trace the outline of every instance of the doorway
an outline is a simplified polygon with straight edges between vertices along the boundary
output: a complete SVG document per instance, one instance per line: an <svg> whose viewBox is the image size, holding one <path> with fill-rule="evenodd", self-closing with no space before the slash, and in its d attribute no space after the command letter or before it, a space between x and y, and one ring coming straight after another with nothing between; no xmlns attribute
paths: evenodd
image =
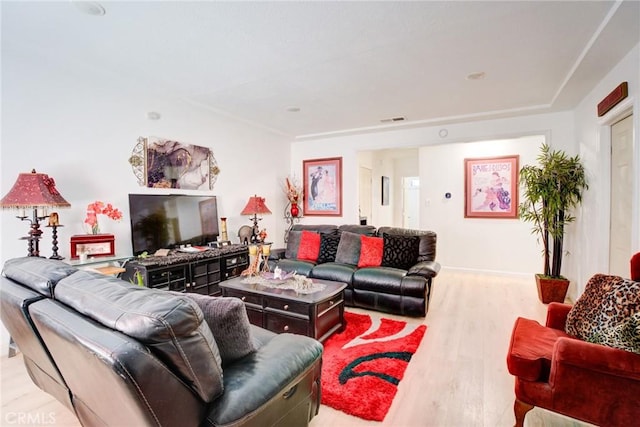
<svg viewBox="0 0 640 427"><path fill-rule="evenodd" d="M419 177L402 177L403 193L403 213L402 228L419 229L419 205L420 207L419 199L420 181Z"/></svg>
<svg viewBox="0 0 640 427"><path fill-rule="evenodd" d="M611 125L611 186L610 190L611 198L610 225L609 260L609 273L629 278L629 262L632 251L632 213L633 191L633 116L630 115Z"/></svg>
<svg viewBox="0 0 640 427"><path fill-rule="evenodd" d="M372 222L372 170L361 166L359 169L359 218L360 224L364 225L373 223Z"/></svg>

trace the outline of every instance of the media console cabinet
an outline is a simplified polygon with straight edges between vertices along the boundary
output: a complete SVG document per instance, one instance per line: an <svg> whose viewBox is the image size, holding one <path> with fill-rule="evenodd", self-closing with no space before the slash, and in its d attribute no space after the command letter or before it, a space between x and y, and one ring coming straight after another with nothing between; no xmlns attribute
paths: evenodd
<svg viewBox="0 0 640 427"><path fill-rule="evenodd" d="M213 248L197 253L186 253L173 250L166 256L152 256L144 258L135 258L124 265L125 271L121 274L120 278L129 282L153 288L183 292L194 292L207 295L220 296L222 293L219 286L221 281L237 277L248 265L248 249L246 245L233 244L219 248Z"/></svg>

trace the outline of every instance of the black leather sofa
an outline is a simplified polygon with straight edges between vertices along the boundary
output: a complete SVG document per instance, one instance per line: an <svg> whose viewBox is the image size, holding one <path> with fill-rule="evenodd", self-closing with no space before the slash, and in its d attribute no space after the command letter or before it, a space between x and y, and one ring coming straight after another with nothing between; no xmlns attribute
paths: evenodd
<svg viewBox="0 0 640 427"><path fill-rule="evenodd" d="M304 335L277 334L249 325L255 351L225 366L217 349L215 338L203 317L203 313L190 297L136 286L121 280L94 272L82 271L58 261L30 257L8 260L4 266L0 289L1 319L22 353L28 373L36 385L53 396L76 414L81 424L89 426L306 426L319 409L322 344Z"/></svg>
<svg viewBox="0 0 640 427"><path fill-rule="evenodd" d="M437 236L433 231L416 230L391 227L376 227L369 225L311 225L295 224L288 235L287 248L272 250L270 263L272 269L277 266L285 271L292 271L309 277L348 283L345 292L345 305L350 306L415 317L426 316L432 289L432 283L440 269L440 264L435 261ZM305 230L323 234L344 236L346 231L351 235L356 234L374 237L382 237L388 235L412 238L418 237L419 243L416 247L412 265L396 266L392 265L358 268L358 254L355 254L354 261L348 262L300 260L296 258L295 246L299 244L299 234ZM360 251L356 246L353 251Z"/></svg>

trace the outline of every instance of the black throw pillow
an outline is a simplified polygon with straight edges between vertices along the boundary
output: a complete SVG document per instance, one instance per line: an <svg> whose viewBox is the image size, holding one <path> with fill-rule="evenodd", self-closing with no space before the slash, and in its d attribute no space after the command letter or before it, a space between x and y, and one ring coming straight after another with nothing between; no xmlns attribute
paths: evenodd
<svg viewBox="0 0 640 427"><path fill-rule="evenodd" d="M322 233L321 236L320 250L317 262L318 264L330 262L334 262L335 260L338 247L340 240L340 235L336 234L332 234Z"/></svg>
<svg viewBox="0 0 640 427"><path fill-rule="evenodd" d="M391 235L384 233L383 236L383 251L382 266L403 269L407 270L417 262L419 250L420 236L409 236Z"/></svg>

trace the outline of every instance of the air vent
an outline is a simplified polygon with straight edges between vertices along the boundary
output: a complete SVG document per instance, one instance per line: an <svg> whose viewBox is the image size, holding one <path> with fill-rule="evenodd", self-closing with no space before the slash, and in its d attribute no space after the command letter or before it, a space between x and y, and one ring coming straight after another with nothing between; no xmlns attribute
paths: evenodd
<svg viewBox="0 0 640 427"><path fill-rule="evenodd" d="M404 121L407 119L403 116L397 116L399 117L395 117L384 119L381 120L382 123L387 123Z"/></svg>

